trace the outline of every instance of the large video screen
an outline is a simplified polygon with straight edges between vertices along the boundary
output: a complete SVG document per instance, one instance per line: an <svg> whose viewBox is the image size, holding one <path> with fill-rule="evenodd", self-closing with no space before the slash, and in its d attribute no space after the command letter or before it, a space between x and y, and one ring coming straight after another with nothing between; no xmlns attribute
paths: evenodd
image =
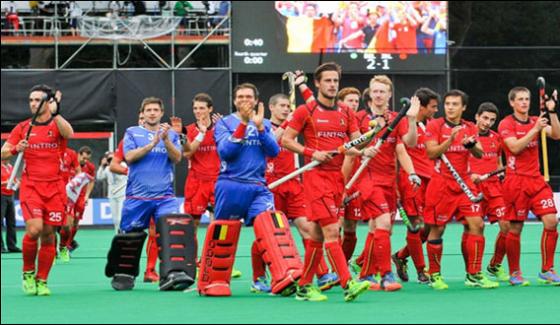
<svg viewBox="0 0 560 325"><path fill-rule="evenodd" d="M296 69L311 71L322 62L335 61L342 65L344 72L362 73L367 72L414 73L443 73L445 65L447 34L447 1L232 1L232 50L233 72L251 72L278 73Z"/></svg>

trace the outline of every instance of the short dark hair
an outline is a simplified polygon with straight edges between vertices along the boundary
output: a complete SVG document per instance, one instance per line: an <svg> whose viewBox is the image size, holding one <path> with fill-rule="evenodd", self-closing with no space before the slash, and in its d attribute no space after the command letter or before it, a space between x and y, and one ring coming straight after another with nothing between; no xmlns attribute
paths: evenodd
<svg viewBox="0 0 560 325"><path fill-rule="evenodd" d="M93 151L92 150L89 146L83 146L79 149L78 153L80 154L85 153L89 155L91 155Z"/></svg>
<svg viewBox="0 0 560 325"><path fill-rule="evenodd" d="M526 92L530 95L531 93L529 89L525 87L518 86L511 89L508 94L508 99L511 101L513 101L518 93L521 92Z"/></svg>
<svg viewBox="0 0 560 325"><path fill-rule="evenodd" d="M286 95L282 93L277 93L279 94L276 94L271 97L270 98L268 104L271 105L276 105L279 100L289 100L289 97Z"/></svg>
<svg viewBox="0 0 560 325"><path fill-rule="evenodd" d="M451 89L453 90L449 90L444 96L443 99L444 103L448 96L449 97L461 97L462 104L463 106L467 106L468 104L468 95L464 92L460 90L456 89Z"/></svg>
<svg viewBox="0 0 560 325"><path fill-rule="evenodd" d="M192 101L193 106L195 104L193 103L197 101L200 102L205 102L209 108L212 107L213 107L213 100L211 96L206 93L199 93L195 95Z"/></svg>
<svg viewBox="0 0 560 325"><path fill-rule="evenodd" d="M493 113L496 114L497 117L499 117L499 111L496 105L491 102L484 102L479 105L479 106L476 114L479 115L483 114L485 112Z"/></svg>
<svg viewBox="0 0 560 325"><path fill-rule="evenodd" d="M54 90L49 86L45 84L39 84L35 85L30 89L29 94L33 93L31 92L39 91L43 92L48 95L46 96L53 97L54 95Z"/></svg>
<svg viewBox="0 0 560 325"><path fill-rule="evenodd" d="M144 98L141 104L141 106L139 110L139 113L143 113L144 111L145 106L149 104L158 104L163 112L164 110L164 106L163 101L161 98L155 97L146 97L148 98Z"/></svg>
<svg viewBox="0 0 560 325"><path fill-rule="evenodd" d="M317 67L314 72L314 80L319 81L320 81L322 77L322 73L326 71L336 71L338 75L339 78L341 78L342 71L341 66L334 62L327 62Z"/></svg>
<svg viewBox="0 0 560 325"><path fill-rule="evenodd" d="M238 91L241 89L252 89L254 93L255 98L258 99L259 97L259 93L257 88L254 84L250 83L243 83L236 86L233 91L233 99L235 99Z"/></svg>
<svg viewBox="0 0 560 325"><path fill-rule="evenodd" d="M436 92L429 88L424 87L417 89L414 94L414 96L418 97L419 100L421 105L422 106L426 107L432 99L433 100L440 101L440 96Z"/></svg>

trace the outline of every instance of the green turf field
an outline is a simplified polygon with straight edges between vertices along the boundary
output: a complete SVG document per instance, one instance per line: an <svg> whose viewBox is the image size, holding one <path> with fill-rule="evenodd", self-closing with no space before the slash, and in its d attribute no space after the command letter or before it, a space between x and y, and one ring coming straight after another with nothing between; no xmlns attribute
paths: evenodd
<svg viewBox="0 0 560 325"><path fill-rule="evenodd" d="M21 290L21 255L2 255L1 270L1 323L234 323L420 323L555 323L559 322L560 288L541 286L536 283L536 274L540 266L540 256L539 252L541 225L527 225L522 238L522 268L532 283L530 287L516 288L505 285L495 290L470 289L463 285L464 270L463 261L459 251L461 226L451 225L444 237L444 256L442 262L443 275L451 288L445 292L435 292L430 288L412 282L405 284L402 291L390 293L380 292L368 292L353 303L344 303L342 296L342 290L338 287L328 292L329 301L321 303L299 302L292 297L287 298L253 294L249 292L250 280L250 245L253 237L251 229L243 229L235 266L243 272L243 277L232 281L233 298L202 298L195 292L159 292L156 285L138 282L133 292L114 292L103 273L105 257L113 232L109 230L80 230L77 238L81 245L68 265L57 264L52 268L49 286L54 294L49 297L26 297ZM490 259L497 227L488 225L485 263ZM398 225L393 236L393 247L400 246L404 241L404 226ZM367 229L362 225L359 229L359 240L364 240ZM362 248L362 241L356 251Z"/></svg>

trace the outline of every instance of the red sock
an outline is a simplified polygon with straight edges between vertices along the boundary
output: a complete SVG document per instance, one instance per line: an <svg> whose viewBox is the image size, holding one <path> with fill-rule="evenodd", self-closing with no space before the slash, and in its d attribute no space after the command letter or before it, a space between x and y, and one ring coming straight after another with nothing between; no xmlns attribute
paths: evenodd
<svg viewBox="0 0 560 325"><path fill-rule="evenodd" d="M544 229L541 240L542 272L547 272L553 268L554 264L554 256L558 239L558 232L556 229L552 230Z"/></svg>
<svg viewBox="0 0 560 325"><path fill-rule="evenodd" d="M374 251L374 233L369 232L366 239L366 243L364 249L364 260L360 275L360 279L364 279L368 276L374 275L376 268L376 261Z"/></svg>
<svg viewBox="0 0 560 325"><path fill-rule="evenodd" d="M66 243L66 247L71 247L71 245L74 240L79 227L78 225L73 225L70 230L70 234L68 238Z"/></svg>
<svg viewBox="0 0 560 325"><path fill-rule="evenodd" d="M70 238L71 234L70 229L69 229L66 227L62 227L60 230L60 235L59 248L60 250L66 247L67 247L68 239Z"/></svg>
<svg viewBox="0 0 560 325"><path fill-rule="evenodd" d="M338 241L325 243L325 248L331 265L333 269L337 274L340 280L342 288L346 288L348 282L351 278L347 263L345 259L343 251L341 246Z"/></svg>
<svg viewBox="0 0 560 325"><path fill-rule="evenodd" d="M468 261L467 268L467 273L471 274L475 274L481 272L482 268L482 260L484 252L485 242L485 237L480 235L474 235L470 234L467 239L466 245L467 257Z"/></svg>
<svg viewBox="0 0 560 325"><path fill-rule="evenodd" d="M365 257L365 251L366 253L365 246L364 248L356 260L356 264L360 266L363 266Z"/></svg>
<svg viewBox="0 0 560 325"><path fill-rule="evenodd" d="M467 270L468 266L468 261L469 263L468 254L469 252L467 248L467 243L469 239L470 235L469 233L465 232L464 231L462 235L461 246L461 250L464 261L465 267Z"/></svg>
<svg viewBox="0 0 560 325"><path fill-rule="evenodd" d="M342 247L345 257L347 261L351 259L354 252L357 241L356 232L346 232L345 230L342 243Z"/></svg>
<svg viewBox="0 0 560 325"><path fill-rule="evenodd" d="M317 273L317 269L319 265L319 259L323 254L323 243L310 240L304 240L305 244L305 252L304 267L303 272L298 284L299 286L303 286L312 282L313 276Z"/></svg>
<svg viewBox="0 0 560 325"><path fill-rule="evenodd" d="M38 249L38 245L37 241L30 238L28 234L25 234L22 241L22 245L23 267L23 272L28 272L35 271L35 265L37 254Z"/></svg>
<svg viewBox="0 0 560 325"><path fill-rule="evenodd" d="M158 257L158 249L157 240L155 236L150 236L149 235L148 240L146 247L147 261L146 267L146 271L155 271L155 269Z"/></svg>
<svg viewBox="0 0 560 325"><path fill-rule="evenodd" d="M423 251L422 241L421 236L419 232L414 233L410 232L407 232L407 238L406 236L407 245L407 249L414 263L415 267L418 272L424 271L425 267L425 261Z"/></svg>
<svg viewBox="0 0 560 325"><path fill-rule="evenodd" d="M397 257L400 259L405 259L409 257L410 255L410 253L408 247L408 243L407 245L402 248L402 249L397 252Z"/></svg>
<svg viewBox="0 0 560 325"><path fill-rule="evenodd" d="M434 240L432 241L428 241L427 248L429 263L429 274L439 273L441 270L441 260L443 248L442 240Z"/></svg>
<svg viewBox="0 0 560 325"><path fill-rule="evenodd" d="M377 269L383 277L386 274L391 272L391 250L390 231L383 229L376 229L374 233L374 251Z"/></svg>
<svg viewBox="0 0 560 325"><path fill-rule="evenodd" d="M256 282L257 279L266 275L266 265L262 257L262 252L257 242L258 241L254 241L251 250L251 258L253 273L253 282Z"/></svg>
<svg viewBox="0 0 560 325"><path fill-rule="evenodd" d="M323 254L317 258L319 259L317 269L315 274L319 277L321 277L325 275L329 272L329 269L326 263L326 261L324 256ZM310 239L303 239L304 247L307 251L307 247L312 240Z"/></svg>
<svg viewBox="0 0 560 325"><path fill-rule="evenodd" d="M515 272L520 271L520 249L521 251L520 244L520 234L515 234L510 231L506 236L506 253L508 261L510 276Z"/></svg>
<svg viewBox="0 0 560 325"><path fill-rule="evenodd" d="M46 281L54 261L56 254L56 249L54 242L49 243L41 243L41 246L39 250L38 257L38 265L36 277L39 281L40 280Z"/></svg>
<svg viewBox="0 0 560 325"><path fill-rule="evenodd" d="M496 239L494 250L494 254L490 262L490 266L495 266L499 264L502 264L504 256L505 256L506 252L506 237L507 235L500 231Z"/></svg>

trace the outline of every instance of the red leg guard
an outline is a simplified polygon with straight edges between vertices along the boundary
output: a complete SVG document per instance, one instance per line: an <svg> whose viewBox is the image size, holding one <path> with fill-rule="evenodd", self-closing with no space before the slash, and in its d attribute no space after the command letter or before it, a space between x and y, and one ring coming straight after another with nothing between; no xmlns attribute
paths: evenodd
<svg viewBox="0 0 560 325"><path fill-rule="evenodd" d="M263 252L263 259L269 267L272 279L271 287L273 295L281 293L286 289L292 288L302 275L303 265L290 230L288 220L282 212L274 212L268 211L262 213L255 218L254 228L256 240Z"/></svg>
<svg viewBox="0 0 560 325"><path fill-rule="evenodd" d="M241 228L241 222L234 220L217 220L209 225L201 257L200 270L198 281L198 290L200 295L215 296L231 296L230 286L231 274L233 266Z"/></svg>

